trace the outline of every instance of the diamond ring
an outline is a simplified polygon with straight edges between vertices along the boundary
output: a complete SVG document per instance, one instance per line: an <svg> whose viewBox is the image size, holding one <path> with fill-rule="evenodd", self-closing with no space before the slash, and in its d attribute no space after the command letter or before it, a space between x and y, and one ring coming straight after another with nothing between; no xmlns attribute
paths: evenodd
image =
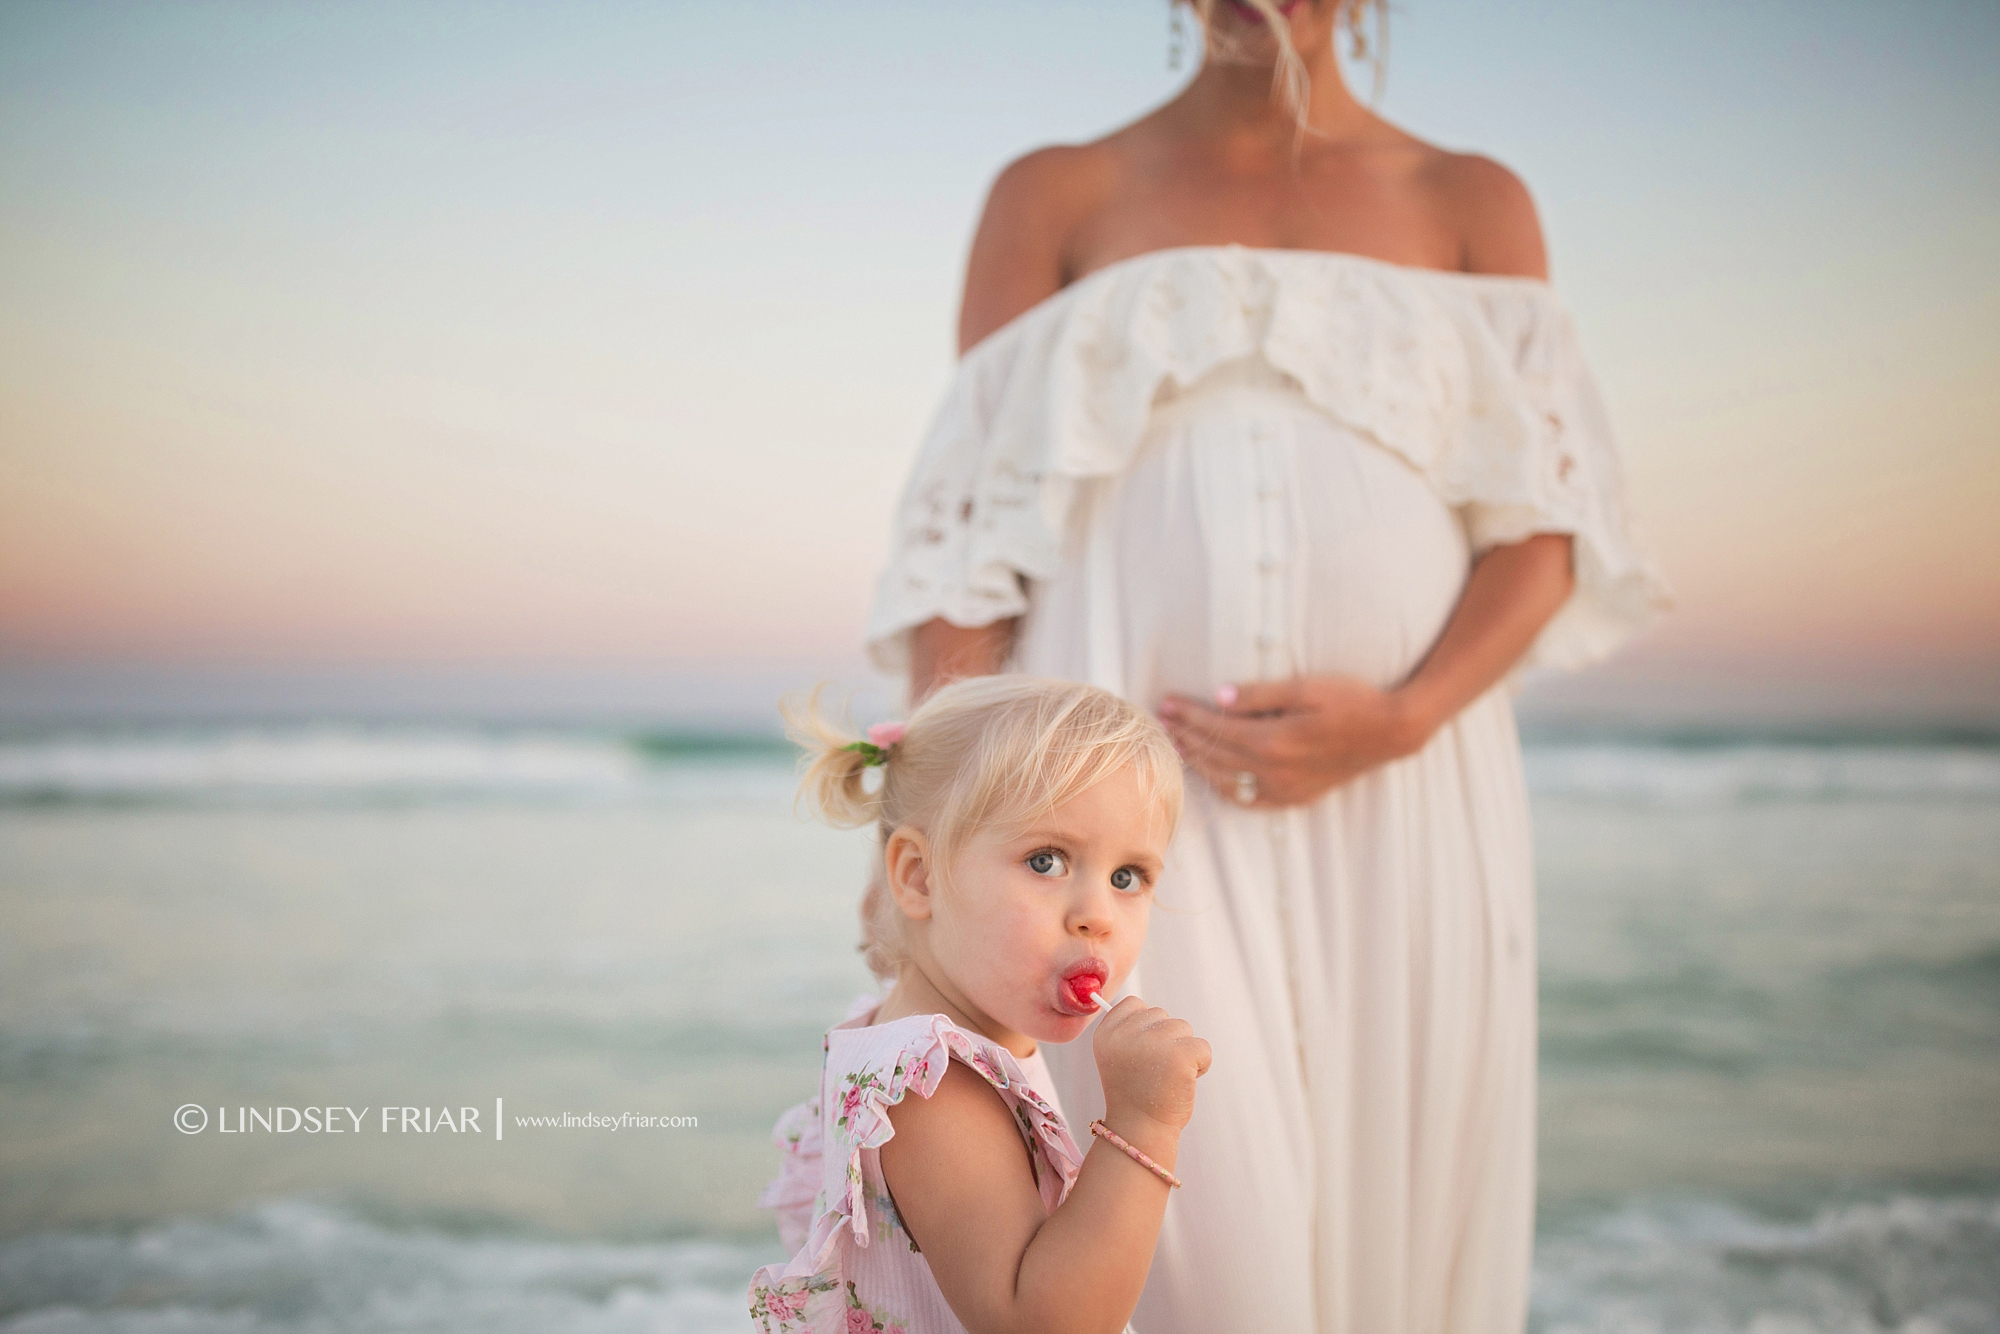
<svg viewBox="0 0 2000 1334"><path fill-rule="evenodd" d="M1258 783L1255 773L1248 771L1239 771L1235 776L1235 800L1242 805L1251 805L1256 801L1258 794Z"/></svg>

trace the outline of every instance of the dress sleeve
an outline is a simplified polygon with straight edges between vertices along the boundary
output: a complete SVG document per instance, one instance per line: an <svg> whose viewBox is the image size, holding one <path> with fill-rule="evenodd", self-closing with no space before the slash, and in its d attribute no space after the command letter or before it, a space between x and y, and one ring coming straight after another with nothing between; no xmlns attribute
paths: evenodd
<svg viewBox="0 0 2000 1334"><path fill-rule="evenodd" d="M1000 443L1009 433L1034 435L1037 425L1007 420L1038 409L1040 395L1022 394L1012 382L1035 351L1022 352L1021 338L1009 335L975 349L961 363L925 437L894 518L889 559L878 582L866 637L870 659L882 671L898 674L907 668L911 630L936 617L965 628L983 626L1020 615L1028 609L1027 579L1054 569L1057 553L1042 511L1041 473Z"/></svg>
<svg viewBox="0 0 2000 1334"><path fill-rule="evenodd" d="M773 1130L773 1138L783 1153L778 1175L769 1183L759 1198L758 1205L774 1211L782 1245L794 1253L803 1245L812 1222L822 1176L823 1150L820 1099L816 1096L784 1112Z"/></svg>
<svg viewBox="0 0 2000 1334"><path fill-rule="evenodd" d="M1600 660L1671 605L1671 592L1629 514L1622 466L1598 386L1580 351L1571 317L1552 297L1545 301L1508 303L1504 310L1490 312L1483 331L1498 341L1497 356L1471 358L1474 374L1466 430L1441 464L1443 492L1456 504L1475 554L1541 533L1572 535L1575 590L1532 645L1521 665L1575 668Z"/></svg>

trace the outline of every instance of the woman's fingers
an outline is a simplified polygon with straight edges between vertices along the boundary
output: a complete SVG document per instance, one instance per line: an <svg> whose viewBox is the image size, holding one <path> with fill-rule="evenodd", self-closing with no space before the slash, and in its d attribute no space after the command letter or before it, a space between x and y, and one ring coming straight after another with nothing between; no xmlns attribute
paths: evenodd
<svg viewBox="0 0 2000 1334"><path fill-rule="evenodd" d="M1179 695L1164 698L1158 712L1186 763L1233 803L1269 809L1307 802L1400 752L1384 738L1395 717L1385 692L1354 677L1326 677L1241 685L1220 692L1229 703L1220 708ZM1256 796L1249 803L1237 800L1254 790ZM1255 785L1240 779L1245 773L1255 778Z"/></svg>
<svg viewBox="0 0 2000 1334"><path fill-rule="evenodd" d="M1302 678L1294 678L1280 681L1225 684L1216 690L1213 706L1233 715L1244 716L1298 708L1302 702Z"/></svg>
<svg viewBox="0 0 2000 1334"><path fill-rule="evenodd" d="M1256 747L1257 729L1272 727L1270 722L1232 719L1206 710L1193 710L1191 715L1177 720L1171 717L1164 720L1185 762L1229 800L1240 805L1270 807L1279 804L1274 798L1278 795L1266 759ZM1239 776L1247 771L1257 778L1257 798L1242 803Z"/></svg>
<svg viewBox="0 0 2000 1334"><path fill-rule="evenodd" d="M1186 751L1201 749L1207 753L1232 759L1240 769L1265 763L1268 741L1284 724L1275 720L1234 718L1208 709L1191 709L1163 719L1173 738Z"/></svg>
<svg viewBox="0 0 2000 1334"><path fill-rule="evenodd" d="M1233 804L1271 810L1308 801L1353 776L1360 768L1325 756L1316 763L1274 756L1269 741L1255 741L1255 750L1231 738L1242 734L1217 730L1198 735L1191 731L1176 730L1173 735L1185 763ZM1239 775L1248 772L1256 779L1256 797L1249 803L1239 802ZM1234 728L1283 725L1221 720Z"/></svg>
<svg viewBox="0 0 2000 1334"><path fill-rule="evenodd" d="M1271 768L1265 760L1255 754L1233 746L1213 744L1199 740L1177 740L1180 753L1186 763L1205 773L1219 773L1231 775L1247 771L1263 777L1271 773Z"/></svg>
<svg viewBox="0 0 2000 1334"><path fill-rule="evenodd" d="M1264 808L1272 808L1282 804L1278 785L1249 761L1233 761L1221 759L1211 754L1199 754L1183 750L1187 765L1233 804ZM1239 800L1238 774L1251 772L1257 779L1256 798L1247 804Z"/></svg>

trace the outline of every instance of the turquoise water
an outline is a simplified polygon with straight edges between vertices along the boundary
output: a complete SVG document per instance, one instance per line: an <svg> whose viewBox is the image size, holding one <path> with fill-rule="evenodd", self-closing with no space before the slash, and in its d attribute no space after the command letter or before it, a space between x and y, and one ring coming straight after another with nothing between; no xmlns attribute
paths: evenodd
<svg viewBox="0 0 2000 1334"><path fill-rule="evenodd" d="M739 1330L743 1279L778 1247L753 1198L774 1164L770 1120L814 1082L819 1031L868 980L850 946L866 843L795 819L783 751L715 739L445 726L93 730L13 735L0 748L0 1331ZM1533 1322L1538 1331L1963 1331L2000 1329L2000 753L1984 743L1850 744L1831 737L1807 745L1569 741L1530 748L1542 897L1542 1193ZM365 1131L221 1133L249 1108L366 1107ZM380 1108L478 1109L479 1133L382 1129ZM564 1128L523 1123L566 1113L676 1118L674 1125ZM209 1119L195 1135L174 1128L186 1103Z"/></svg>

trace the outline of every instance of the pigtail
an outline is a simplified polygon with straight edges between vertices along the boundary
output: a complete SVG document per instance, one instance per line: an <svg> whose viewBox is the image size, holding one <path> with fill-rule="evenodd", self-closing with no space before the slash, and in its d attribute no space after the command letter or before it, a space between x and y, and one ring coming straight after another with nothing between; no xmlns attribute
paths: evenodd
<svg viewBox="0 0 2000 1334"><path fill-rule="evenodd" d="M874 825L882 818L882 794L879 782L871 792L864 775L872 763L867 751L855 747L862 740L832 723L821 709L820 698L826 687L824 682L807 693L793 693L779 702L788 738L802 749L801 778L797 801L829 825L846 829Z"/></svg>
<svg viewBox="0 0 2000 1334"><path fill-rule="evenodd" d="M848 828L876 825L879 838L884 835L886 774L868 790L867 770L880 764L867 746L831 722L822 710L819 699L826 687L823 683L808 692L795 692L779 701L788 737L801 748L801 778L797 801L831 826ZM878 846L860 908L861 941L859 947L867 966L884 984L894 980L904 957L901 945L901 914L884 883L884 871Z"/></svg>

